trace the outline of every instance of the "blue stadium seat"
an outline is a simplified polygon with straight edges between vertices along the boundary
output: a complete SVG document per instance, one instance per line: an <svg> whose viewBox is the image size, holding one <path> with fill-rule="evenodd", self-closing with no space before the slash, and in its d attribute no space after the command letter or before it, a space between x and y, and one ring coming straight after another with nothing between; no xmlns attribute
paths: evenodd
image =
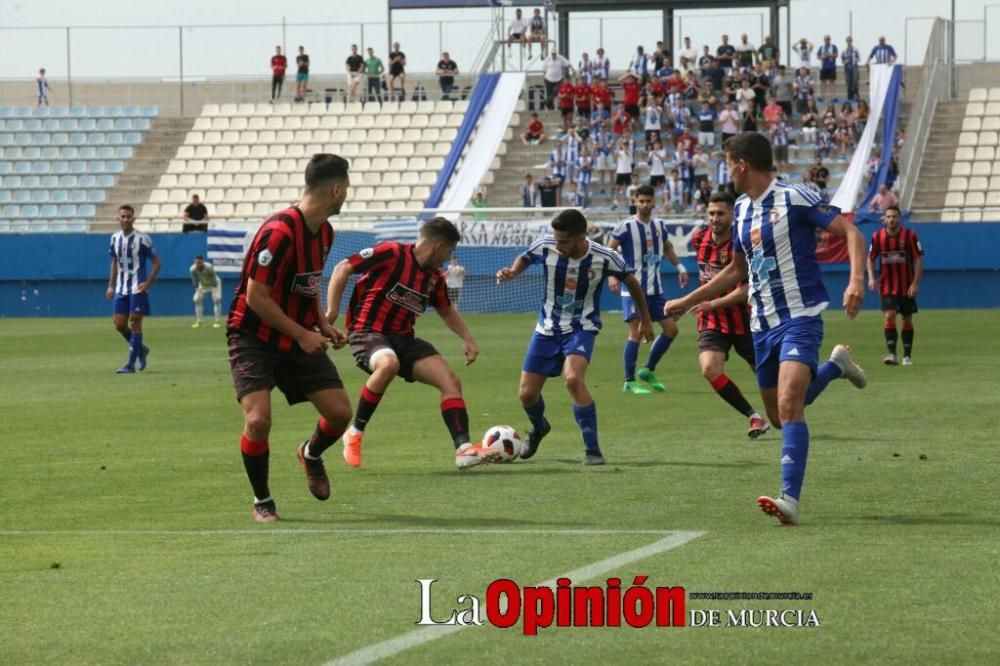
<svg viewBox="0 0 1000 666"><path fill-rule="evenodd" d="M113 187L115 180L113 175L97 175L97 187L105 189L109 189Z"/></svg>
<svg viewBox="0 0 1000 666"><path fill-rule="evenodd" d="M88 145L98 146L106 144L106 135L102 132L95 132L87 135L87 141Z"/></svg>
<svg viewBox="0 0 1000 666"><path fill-rule="evenodd" d="M20 133L15 136L15 141L16 145L24 146L28 146L32 145L32 135L28 133Z"/></svg>
<svg viewBox="0 0 1000 666"><path fill-rule="evenodd" d="M15 135L12 133L0 133L0 146L11 146L16 144Z"/></svg>
<svg viewBox="0 0 1000 666"><path fill-rule="evenodd" d="M50 191L43 189L36 190L31 190L31 203L41 204L48 203L50 198Z"/></svg>
<svg viewBox="0 0 1000 666"><path fill-rule="evenodd" d="M87 163L88 165L88 172L92 174L103 174L107 173L107 162L102 160L94 160Z"/></svg>
<svg viewBox="0 0 1000 666"><path fill-rule="evenodd" d="M111 132L106 135L106 145L113 146L120 145L124 145L124 134L120 132Z"/></svg>
<svg viewBox="0 0 1000 666"><path fill-rule="evenodd" d="M2 178L4 186L5 187L13 190L22 187L22 176L16 175L7 175L5 176L0 176Z"/></svg>
<svg viewBox="0 0 1000 666"><path fill-rule="evenodd" d="M158 106L154 105L150 105L142 107L142 116L150 118L157 117L159 114Z"/></svg>
<svg viewBox="0 0 1000 666"><path fill-rule="evenodd" d="M45 189L50 190L59 186L59 180L60 176L56 175L47 175L41 177L40 187Z"/></svg>
<svg viewBox="0 0 1000 666"><path fill-rule="evenodd" d="M93 146L82 146L78 148L78 159L89 160L96 159L97 153L97 148Z"/></svg>
<svg viewBox="0 0 1000 666"><path fill-rule="evenodd" d="M50 132L59 131L61 122L60 119L54 118L44 119L42 127L43 131Z"/></svg>
<svg viewBox="0 0 1000 666"><path fill-rule="evenodd" d="M7 121L6 126L8 131L15 132L24 131L24 119L11 119Z"/></svg>
<svg viewBox="0 0 1000 666"><path fill-rule="evenodd" d="M81 105L77 105L72 107L71 114L72 116L80 118L88 115L88 110L86 106Z"/></svg>
<svg viewBox="0 0 1000 666"><path fill-rule="evenodd" d="M22 159L23 153L23 148L16 146L8 146L4 148L0 148L3 152L3 159L10 160L12 161Z"/></svg>
<svg viewBox="0 0 1000 666"><path fill-rule="evenodd" d="M134 146L141 144L142 140L142 135L138 132L130 132L125 134L124 139L125 144Z"/></svg>
<svg viewBox="0 0 1000 666"><path fill-rule="evenodd" d="M49 146L52 142L52 134L44 132L36 133L31 135L32 145L37 146Z"/></svg>
<svg viewBox="0 0 1000 666"><path fill-rule="evenodd" d="M5 175L14 173L14 163L9 161L0 161L0 175Z"/></svg>
<svg viewBox="0 0 1000 666"><path fill-rule="evenodd" d="M133 126L134 130L147 131L151 128L151 121L147 118L138 118L133 120Z"/></svg>
<svg viewBox="0 0 1000 666"><path fill-rule="evenodd" d="M89 117L96 118L104 117L106 115L104 106L91 106L87 114Z"/></svg>
<svg viewBox="0 0 1000 666"><path fill-rule="evenodd" d="M55 189L51 191L51 196L50 201L55 204L60 204L65 203L69 201L69 191L62 189Z"/></svg>
<svg viewBox="0 0 1000 666"><path fill-rule="evenodd" d="M129 105L124 109L124 114L129 117L137 117L143 114L140 107L136 105Z"/></svg>
<svg viewBox="0 0 1000 666"><path fill-rule="evenodd" d="M41 159L52 160L59 159L61 152L59 147L55 146L45 146L41 151Z"/></svg>
<svg viewBox="0 0 1000 666"><path fill-rule="evenodd" d="M77 187L82 188L86 188L101 187L98 182L98 178L94 175L89 174L79 175L77 183Z"/></svg>
<svg viewBox="0 0 1000 666"><path fill-rule="evenodd" d="M70 162L69 174L79 175L86 174L88 170L87 162L83 160L75 160L75 161Z"/></svg>
<svg viewBox="0 0 1000 666"><path fill-rule="evenodd" d="M39 217L46 218L51 218L57 216L58 207L55 205L49 204L40 206Z"/></svg>
<svg viewBox="0 0 1000 666"><path fill-rule="evenodd" d="M89 204L85 204L78 207L77 213L77 217L84 218L93 218L96 214L96 206Z"/></svg>
<svg viewBox="0 0 1000 666"><path fill-rule="evenodd" d="M114 160L107 163L107 172L113 174L120 174L124 172L125 166L123 161L119 160Z"/></svg>
<svg viewBox="0 0 1000 666"><path fill-rule="evenodd" d="M21 159L26 160L38 160L42 159L42 148L34 146L30 146L22 149L22 154Z"/></svg>
<svg viewBox="0 0 1000 666"><path fill-rule="evenodd" d="M9 204L13 199L11 190L0 189L0 204Z"/></svg>
<svg viewBox="0 0 1000 666"><path fill-rule="evenodd" d="M23 178L23 187L27 189L32 189L36 188L41 187L41 176L35 175L24 175Z"/></svg>
<svg viewBox="0 0 1000 666"><path fill-rule="evenodd" d="M124 115L124 109L120 106L108 106L105 110L105 115L109 117L119 117Z"/></svg>
<svg viewBox="0 0 1000 666"><path fill-rule="evenodd" d="M69 139L69 144L71 145L80 146L87 145L88 141L88 134L80 132L81 133L76 133L70 134Z"/></svg>
<svg viewBox="0 0 1000 666"><path fill-rule="evenodd" d="M77 213L78 207L72 204L64 204L59 206L58 211L58 216L66 218L72 218L77 217Z"/></svg>
<svg viewBox="0 0 1000 666"><path fill-rule="evenodd" d="M59 129L65 132L71 132L78 131L79 127L79 121L74 118L66 118L61 120Z"/></svg>
<svg viewBox="0 0 1000 666"><path fill-rule="evenodd" d="M47 231L50 232L61 233L69 231L69 222L65 220L49 220Z"/></svg>
<svg viewBox="0 0 1000 666"><path fill-rule="evenodd" d="M133 121L129 118L120 118L114 121L114 130L122 132L131 131L133 128Z"/></svg>
<svg viewBox="0 0 1000 666"><path fill-rule="evenodd" d="M50 107L38 107L34 109L33 116L37 118L46 118L52 115Z"/></svg>
<svg viewBox="0 0 1000 666"><path fill-rule="evenodd" d="M0 107L0 118L12 118L15 116L15 112L14 108L10 107Z"/></svg>
<svg viewBox="0 0 1000 666"><path fill-rule="evenodd" d="M69 162L64 160L60 160L52 163L51 173L61 175L69 173Z"/></svg>
<svg viewBox="0 0 1000 666"><path fill-rule="evenodd" d="M78 185L78 177L72 174L69 174L60 176L59 181L59 187L64 188L76 188Z"/></svg>
<svg viewBox="0 0 1000 666"><path fill-rule="evenodd" d="M31 190L25 189L21 190L14 191L12 199L13 203L18 204L23 204L30 203L30 198Z"/></svg>
<svg viewBox="0 0 1000 666"><path fill-rule="evenodd" d="M107 195L106 191L102 190L88 190L87 199L87 203L97 204L106 202Z"/></svg>
<svg viewBox="0 0 1000 666"><path fill-rule="evenodd" d="M115 155L115 148L111 146L102 146L97 149L97 158L107 160L114 159Z"/></svg>
<svg viewBox="0 0 1000 666"><path fill-rule="evenodd" d="M88 230L87 222L77 221L69 221L67 224L67 232L84 232Z"/></svg>
<svg viewBox="0 0 1000 666"><path fill-rule="evenodd" d="M11 232L26 233L32 232L33 223L29 220L19 219L11 222Z"/></svg>
<svg viewBox="0 0 1000 666"><path fill-rule="evenodd" d="M11 204L3 205L3 207L0 211L0 215L4 218L14 218L19 217L20 213L20 206L15 205Z"/></svg>
<svg viewBox="0 0 1000 666"><path fill-rule="evenodd" d="M24 130L30 132L34 132L41 131L42 127L42 119L30 118L24 121Z"/></svg>
<svg viewBox="0 0 1000 666"><path fill-rule="evenodd" d="M33 110L34 111L33 107L18 107L15 112L15 117L26 119L31 118L34 116Z"/></svg>
<svg viewBox="0 0 1000 666"><path fill-rule="evenodd" d="M27 175L31 173L31 169L32 163L27 161L20 161L14 163L14 173L21 175Z"/></svg>
<svg viewBox="0 0 1000 666"><path fill-rule="evenodd" d="M82 118L79 123L79 130L82 131L88 132L96 130L96 126L97 122L95 118L86 117L88 118Z"/></svg>
<svg viewBox="0 0 1000 666"><path fill-rule="evenodd" d="M0 131L6 130L7 126L7 120L1 117L0 118Z"/></svg>
<svg viewBox="0 0 1000 666"><path fill-rule="evenodd" d="M97 120L97 125L96 129L103 132L112 131L114 128L114 122L115 122L113 118L101 118Z"/></svg>
<svg viewBox="0 0 1000 666"><path fill-rule="evenodd" d="M0 219L0 232L5 233L11 231L11 224L8 220Z"/></svg>
<svg viewBox="0 0 1000 666"><path fill-rule="evenodd" d="M31 219L37 218L39 215L39 207L36 205L30 204L21 207L20 217Z"/></svg>
<svg viewBox="0 0 1000 666"><path fill-rule="evenodd" d="M134 150L132 146L119 146L115 148L115 159L127 160L133 158Z"/></svg>
<svg viewBox="0 0 1000 666"><path fill-rule="evenodd" d="M79 155L79 148L75 146L63 145L60 149L60 158L70 160L77 159Z"/></svg>
<svg viewBox="0 0 1000 666"><path fill-rule="evenodd" d="M63 106L52 107L51 116L59 118L64 118L69 116L71 112L69 107Z"/></svg>
<svg viewBox="0 0 1000 666"><path fill-rule="evenodd" d="M45 161L36 161L30 163L31 167L31 173L38 175L42 175L47 174L52 172L52 163Z"/></svg>
<svg viewBox="0 0 1000 666"><path fill-rule="evenodd" d="M68 203L85 203L87 200L87 191L78 189L69 192Z"/></svg>

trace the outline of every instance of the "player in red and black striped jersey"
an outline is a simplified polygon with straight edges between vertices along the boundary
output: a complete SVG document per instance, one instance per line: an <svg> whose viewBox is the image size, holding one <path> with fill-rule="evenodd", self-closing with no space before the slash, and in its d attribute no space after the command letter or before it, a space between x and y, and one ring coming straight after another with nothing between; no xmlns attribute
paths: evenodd
<svg viewBox="0 0 1000 666"><path fill-rule="evenodd" d="M736 385L725 373L724 365L732 348L755 369L754 348L749 326L748 289L746 284L741 284L717 298L704 301L694 308L697 314L699 362L702 374L716 392L730 405L749 419L748 437L757 438L771 427L753 408ZM705 285L732 260L732 230L734 201L728 193L715 193L710 197L707 212L709 224L694 232L691 242L698 261L700 285Z"/></svg>
<svg viewBox="0 0 1000 666"><path fill-rule="evenodd" d="M431 344L415 336L414 321L429 307L433 307L448 327L463 340L466 366L475 361L479 352L475 341L464 321L449 301L444 273L440 268L451 256L460 239L459 230L446 218L435 218L423 224L416 244L388 242L364 250L343 260L335 267L328 290L327 321L332 325L339 317L339 306L351 275L359 275L349 302L346 316L349 342L358 366L370 375L362 390L353 424L344 436L344 458L350 466L359 467L361 463L361 447L364 430L391 382L398 376L409 382L419 382L436 387L441 393L440 409L456 449L456 465L461 469L495 459L496 454L470 443L468 415L459 378L446 361Z"/></svg>
<svg viewBox="0 0 1000 666"><path fill-rule="evenodd" d="M883 214L884 227L876 232L873 236L867 259L868 288L873 291L877 288L874 269L875 260L879 260L878 288L881 296L881 308L884 314L884 333L888 352L882 361L887 365L897 365L897 337L896 320L897 314L902 315L903 365L911 365L914 331L912 317L918 310L916 298L923 269L923 248L917 235L913 230L903 227L900 209L896 206L890 206Z"/></svg>
<svg viewBox="0 0 1000 666"><path fill-rule="evenodd" d="M272 215L259 229L245 257L240 282L231 305L227 323L230 365L238 400L243 408L245 422L241 443L243 461L255 498L252 516L259 522L275 522L278 518L268 484L271 411L270 391L276 386L284 393L289 405L309 400L321 416L311 437L299 446L296 454L306 473L308 489L318 500L328 499L331 489L320 455L341 437L351 418L351 406L339 375L325 351L331 344L336 349L346 345L346 335L326 322L319 310L319 289L323 266L333 242L333 231L327 219L340 212L349 186L348 161L336 155L318 154L311 158L305 173L306 188L298 204Z"/></svg>

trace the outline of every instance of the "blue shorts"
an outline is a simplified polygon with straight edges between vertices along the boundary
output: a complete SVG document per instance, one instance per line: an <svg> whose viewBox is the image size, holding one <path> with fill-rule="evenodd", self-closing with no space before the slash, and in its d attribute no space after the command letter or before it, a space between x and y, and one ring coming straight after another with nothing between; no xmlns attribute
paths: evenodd
<svg viewBox="0 0 1000 666"><path fill-rule="evenodd" d="M116 295L113 302L113 311L115 315L126 315L134 313L145 315L149 315L150 311L149 298L147 292L142 294L122 295Z"/></svg>
<svg viewBox="0 0 1000 666"><path fill-rule="evenodd" d="M650 315L651 320L655 322L661 321L667 318L664 312L664 308L666 301L662 295L647 295L645 296ZM635 306L630 294L626 292L621 295L623 318L627 322L640 318L639 312Z"/></svg>
<svg viewBox="0 0 1000 666"><path fill-rule="evenodd" d="M522 371L538 374L549 377L555 377L561 374L564 362L567 357L573 354L583 356L589 362L594 348L597 332L591 331L577 331L567 334L542 335L536 331L533 335L524 358L522 366Z"/></svg>
<svg viewBox="0 0 1000 666"><path fill-rule="evenodd" d="M809 367L813 375L817 373L819 354L823 338L823 322L819 316L796 318L765 332L753 332L757 382L760 389L777 388L779 364L784 361L794 361L802 363Z"/></svg>

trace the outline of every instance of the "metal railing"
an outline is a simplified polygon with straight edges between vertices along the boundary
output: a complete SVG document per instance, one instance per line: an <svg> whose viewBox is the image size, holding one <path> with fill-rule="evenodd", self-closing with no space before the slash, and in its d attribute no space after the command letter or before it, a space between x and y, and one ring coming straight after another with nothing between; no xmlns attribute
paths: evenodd
<svg viewBox="0 0 1000 666"><path fill-rule="evenodd" d="M904 210L910 209L915 194L922 158L934 119L934 112L938 103L950 99L953 73L953 65L949 60L949 20L936 18L933 25L923 63L923 77L920 95L914 104L909 115L910 121L906 131L906 140L900 165L900 201Z"/></svg>

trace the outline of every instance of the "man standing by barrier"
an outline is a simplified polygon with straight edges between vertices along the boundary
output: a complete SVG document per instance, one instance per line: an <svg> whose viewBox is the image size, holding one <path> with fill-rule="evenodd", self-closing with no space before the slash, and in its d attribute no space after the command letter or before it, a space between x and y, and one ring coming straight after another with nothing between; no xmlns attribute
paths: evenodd
<svg viewBox="0 0 1000 666"><path fill-rule="evenodd" d="M210 294L213 302L214 328L220 328L222 289L221 279L217 276L212 265L204 261L203 256L195 256L195 261L189 270L193 285L196 289L193 299L196 317L196 321L191 328L197 328L201 327L204 314L204 297Z"/></svg>

